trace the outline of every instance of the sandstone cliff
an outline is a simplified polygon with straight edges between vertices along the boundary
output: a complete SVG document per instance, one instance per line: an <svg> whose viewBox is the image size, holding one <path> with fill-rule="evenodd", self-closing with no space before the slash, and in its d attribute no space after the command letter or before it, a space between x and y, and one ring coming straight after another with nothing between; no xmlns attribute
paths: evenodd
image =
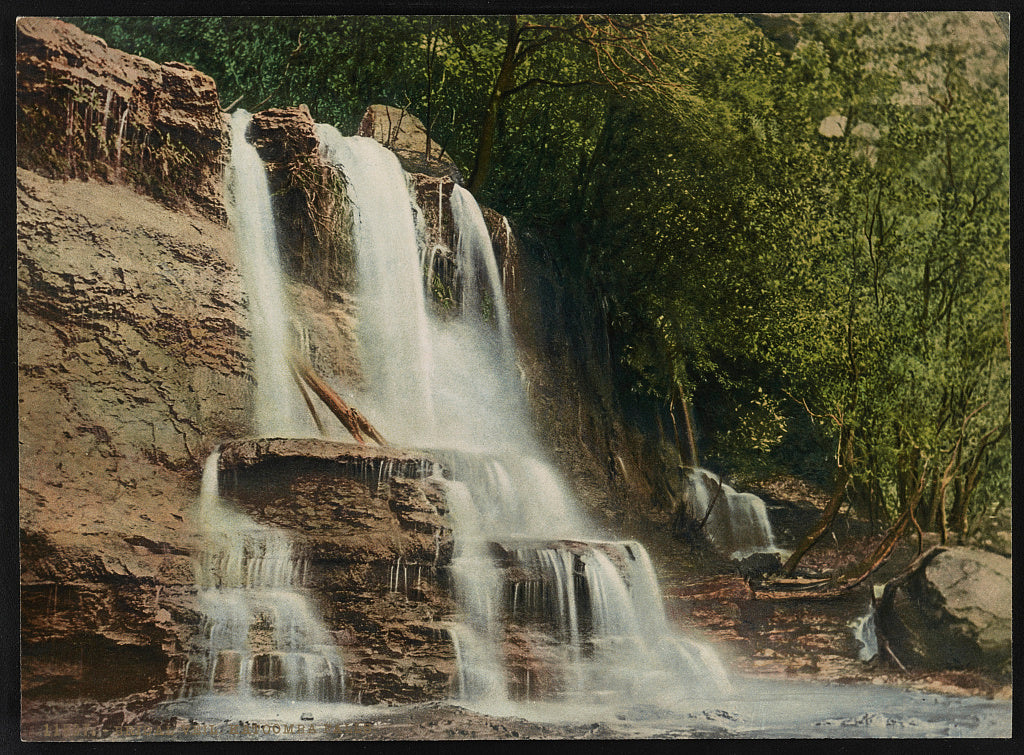
<svg viewBox="0 0 1024 755"><path fill-rule="evenodd" d="M194 567L203 542L193 515L203 460L217 444L251 435L252 372L247 313L233 235L224 222L222 175L227 140L213 80L185 65L156 63L120 52L62 22L32 18L18 21L18 247L20 510L23 679L27 722L57 701L117 701L105 722L116 725L136 715L129 709L173 697L192 686L196 669L186 672L199 630ZM244 483L230 493L255 519L291 530L315 567L314 591L338 643L351 658L351 699L394 702L446 696L454 664L451 641L441 628L451 613L451 599L436 576L449 548L440 494L426 483L395 474L384 486L370 485L333 464L297 481L286 474L269 484L275 494L257 499ZM516 239L505 219L488 209L486 218L498 253L538 425L583 504L610 522L647 514L661 457L621 419L603 369L609 360L599 310L587 308ZM357 389L363 379L356 354L343 189L319 160L309 111L298 108L257 114L251 136L266 161L279 211L292 219L279 230L282 253L293 276L288 290L308 331L313 366L339 389ZM450 195L459 172L435 144L430 161L417 152L421 133L413 116L377 106L363 122L365 133L391 145L414 173L421 209L441 269L453 261ZM401 563L401 590L388 587ZM517 645L521 668L535 662ZM295 520L300 513L317 523L312 530Z"/></svg>
<svg viewBox="0 0 1024 755"><path fill-rule="evenodd" d="M18 164L49 176L123 181L174 207L190 205L216 220L224 218L220 194L221 161L226 140L215 84L210 77L185 64L170 62L162 65L109 48L103 40L83 33L69 24L52 19L22 18L17 23Z"/></svg>

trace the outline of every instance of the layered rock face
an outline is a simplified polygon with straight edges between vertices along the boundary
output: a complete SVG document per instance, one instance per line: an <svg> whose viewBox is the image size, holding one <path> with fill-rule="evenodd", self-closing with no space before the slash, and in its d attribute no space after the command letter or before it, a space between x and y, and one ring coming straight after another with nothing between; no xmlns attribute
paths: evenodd
<svg viewBox="0 0 1024 755"><path fill-rule="evenodd" d="M177 215L122 186L55 181L18 169L19 432L20 456L23 690L27 698L108 698L133 692L169 693L191 616L192 569L189 554L199 543L188 512L195 499L198 464L215 438L248 433L250 388L246 350L246 317L231 235L223 227L202 218Z"/></svg>
<svg viewBox="0 0 1024 755"><path fill-rule="evenodd" d="M878 608L878 628L898 658L908 666L929 669L981 669L1007 678L1011 673L1012 583L1012 560L991 552L964 547L934 549L909 576L888 584Z"/></svg>
<svg viewBox="0 0 1024 755"><path fill-rule="evenodd" d="M105 42L59 20L23 17L17 21L17 163L51 177L94 178L123 181L174 207L192 206L213 219L224 219L220 177L226 137L215 85L212 78L187 65L171 62L163 65L107 47Z"/></svg>
<svg viewBox="0 0 1024 755"><path fill-rule="evenodd" d="M295 559L306 564L305 584L311 587L322 617L342 654L345 670L345 700L364 703L421 701L447 698L455 668L454 650L447 629L454 607L447 588L446 568L452 552L451 530L445 522L444 494L431 474L435 463L428 455L320 440L267 439L226 442L220 457L222 497L258 521L288 532Z"/></svg>

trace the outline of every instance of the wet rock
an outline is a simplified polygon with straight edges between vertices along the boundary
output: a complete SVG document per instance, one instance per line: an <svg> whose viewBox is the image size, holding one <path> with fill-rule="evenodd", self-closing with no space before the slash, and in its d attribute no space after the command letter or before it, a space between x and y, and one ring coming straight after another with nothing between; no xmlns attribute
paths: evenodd
<svg viewBox="0 0 1024 755"><path fill-rule="evenodd" d="M296 107L265 110L252 115L249 138L265 163L277 226L278 243L285 270L294 277L327 292L334 286L350 287L354 281L351 233L352 218L343 184L333 167L321 157L315 123L306 105Z"/></svg>
<svg viewBox="0 0 1024 755"><path fill-rule="evenodd" d="M896 655L905 666L929 669L961 669L978 670L1008 676L1011 669L1011 585L1012 563L1010 559L990 552L963 547L933 549L912 573L888 583L878 607L877 627Z"/></svg>
<svg viewBox="0 0 1024 755"><path fill-rule="evenodd" d="M457 265L455 249L456 245L451 207L451 196L455 183L449 176L432 176L421 173L413 174L414 188L419 209L422 214L427 236L426 242L430 252L430 266L437 282L434 287L435 299L449 297L454 305L458 289L456 282Z"/></svg>
<svg viewBox="0 0 1024 755"><path fill-rule="evenodd" d="M187 65L174 62L161 64L108 47L104 41L60 20L44 18L20 18L17 23L17 163L52 177L97 178L122 181L172 206L192 206L207 216L222 222L226 219L221 199L221 171L226 138L214 79Z"/></svg>
<svg viewBox="0 0 1024 755"><path fill-rule="evenodd" d="M346 699L365 704L385 702L395 704L447 698L455 671L455 652L445 624L453 618L454 605L448 590L446 568L452 553L451 529L445 519L444 493L427 475L433 470L434 459L422 453L312 439L253 439L224 443L221 456L221 495L263 523L288 530L295 556L305 563L305 585L312 589L329 632L344 640Z"/></svg>
<svg viewBox="0 0 1024 755"><path fill-rule="evenodd" d="M339 474L364 476L368 482L397 475L411 477L430 473L436 460L428 453L381 447L373 445L361 445L314 438L251 438L226 442L221 447L220 470L252 470L263 465L280 466L281 462L287 460L287 464L300 461L325 462L337 467Z"/></svg>
<svg viewBox="0 0 1024 755"><path fill-rule="evenodd" d="M782 560L779 554L774 552L762 552L752 554L740 560L733 560L740 575L746 579L758 578L778 573L782 566Z"/></svg>

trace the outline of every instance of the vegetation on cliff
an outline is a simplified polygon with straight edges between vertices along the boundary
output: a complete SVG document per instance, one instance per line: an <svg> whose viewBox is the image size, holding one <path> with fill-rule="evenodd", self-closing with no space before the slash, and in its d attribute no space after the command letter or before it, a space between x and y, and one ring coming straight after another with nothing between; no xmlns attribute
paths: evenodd
<svg viewBox="0 0 1024 755"><path fill-rule="evenodd" d="M848 502L880 527L917 528L963 539L1009 500L1009 225L1007 36L991 13L834 15L804 16L793 39L774 42L751 20L730 15L465 17L79 18L71 20L114 46L157 60L182 60L213 76L224 108L308 105L313 117L352 133L368 104L383 101L406 107L424 119L434 141L463 169L482 200L551 238L549 252L564 276L601 303L622 387L667 407L693 400L710 463L753 472L782 468L832 482L834 495L814 540Z"/></svg>

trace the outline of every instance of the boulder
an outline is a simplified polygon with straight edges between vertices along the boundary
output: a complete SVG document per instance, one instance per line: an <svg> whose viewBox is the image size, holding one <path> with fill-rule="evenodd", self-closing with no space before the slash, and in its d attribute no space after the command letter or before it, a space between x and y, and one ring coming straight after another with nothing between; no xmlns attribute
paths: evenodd
<svg viewBox="0 0 1024 755"><path fill-rule="evenodd" d="M776 552L758 552L741 559L733 559L737 569L743 578L760 578L768 575L777 574L781 569L783 563L780 554Z"/></svg>
<svg viewBox="0 0 1024 755"><path fill-rule="evenodd" d="M430 138L429 157L427 151L428 138L426 129L420 120L404 109L385 105L371 105L364 114L356 135L373 138L396 153L406 171L414 174L419 173L436 177L448 177L462 184L462 175L454 162L447 154L443 154L440 146Z"/></svg>
<svg viewBox="0 0 1024 755"><path fill-rule="evenodd" d="M888 583L878 607L877 622L878 630L896 656L905 666L926 669L968 669L1009 676L1011 666L1012 559L990 552L964 547L932 549L911 572Z"/></svg>

